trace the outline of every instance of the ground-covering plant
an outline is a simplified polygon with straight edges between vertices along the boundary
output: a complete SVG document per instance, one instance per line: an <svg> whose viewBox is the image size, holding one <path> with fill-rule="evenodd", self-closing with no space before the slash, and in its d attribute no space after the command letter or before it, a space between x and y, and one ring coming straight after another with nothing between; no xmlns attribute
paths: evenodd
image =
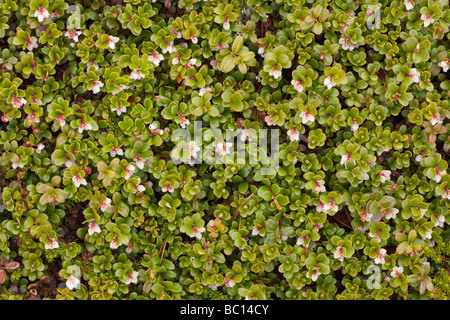
<svg viewBox="0 0 450 320"><path fill-rule="evenodd" d="M450 9L448 0L267 0L106 0L84 1L60 0L0 0L0 299L192 299L375 300L448 299L450 178L448 166L450 145Z"/></svg>

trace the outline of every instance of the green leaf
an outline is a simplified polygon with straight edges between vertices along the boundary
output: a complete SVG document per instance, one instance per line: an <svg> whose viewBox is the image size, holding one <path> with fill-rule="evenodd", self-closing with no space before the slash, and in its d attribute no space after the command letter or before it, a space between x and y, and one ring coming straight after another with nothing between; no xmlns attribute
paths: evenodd
<svg viewBox="0 0 450 320"><path fill-rule="evenodd" d="M227 73L234 69L236 65L236 59L231 55L226 55L222 61L221 60L220 69L225 73Z"/></svg>

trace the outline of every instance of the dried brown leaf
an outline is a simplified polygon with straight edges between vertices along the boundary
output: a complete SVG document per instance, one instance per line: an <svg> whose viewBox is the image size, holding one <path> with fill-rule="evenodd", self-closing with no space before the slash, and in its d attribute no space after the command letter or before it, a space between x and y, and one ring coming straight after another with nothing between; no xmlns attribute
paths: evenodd
<svg viewBox="0 0 450 320"><path fill-rule="evenodd" d="M2 269L0 269L0 284L1 286L4 282L5 284L6 278L6 272Z"/></svg>
<svg viewBox="0 0 450 320"><path fill-rule="evenodd" d="M8 270L13 270L17 269L20 265L20 263L16 262L12 261L14 262L6 263L4 267L4 268Z"/></svg>

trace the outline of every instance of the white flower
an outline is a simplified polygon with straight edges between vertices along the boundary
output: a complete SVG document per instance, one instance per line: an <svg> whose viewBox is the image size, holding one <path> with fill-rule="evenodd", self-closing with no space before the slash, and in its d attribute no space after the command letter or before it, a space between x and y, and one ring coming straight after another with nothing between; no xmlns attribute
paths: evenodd
<svg viewBox="0 0 450 320"><path fill-rule="evenodd" d="M432 17L431 19L431 14L427 15L422 14L421 16L421 20L425 21L424 22L424 27L428 27L431 24L435 22L435 21Z"/></svg>
<svg viewBox="0 0 450 320"><path fill-rule="evenodd" d="M307 273L307 276L309 279L310 277L312 281L316 281L321 274L318 270L314 270L312 276L311 274L311 278L309 275L309 273Z"/></svg>
<svg viewBox="0 0 450 320"><path fill-rule="evenodd" d="M264 120L266 121L267 125L272 126L276 125L276 121L275 123L273 120L274 115L270 116L265 116Z"/></svg>
<svg viewBox="0 0 450 320"><path fill-rule="evenodd" d="M35 37L33 36L31 37L26 39L27 44L26 45L27 50L32 51L33 49L38 47L37 40L39 40Z"/></svg>
<svg viewBox="0 0 450 320"><path fill-rule="evenodd" d="M442 171L440 171L436 168L435 167L436 175L431 179L439 183L441 180L442 176L446 174L446 170Z"/></svg>
<svg viewBox="0 0 450 320"><path fill-rule="evenodd" d="M414 83L419 83L420 81L420 72L415 68L411 68L410 73L407 75L411 78L411 82Z"/></svg>
<svg viewBox="0 0 450 320"><path fill-rule="evenodd" d="M83 33L80 31L78 31L74 29L72 30L70 30L66 31L65 36L70 39L74 41L74 42L78 42L79 41L78 37Z"/></svg>
<svg viewBox="0 0 450 320"><path fill-rule="evenodd" d="M18 167L23 168L24 166L24 165L18 162L13 162L12 164L12 168L15 169Z"/></svg>
<svg viewBox="0 0 450 320"><path fill-rule="evenodd" d="M225 30L229 30L230 29L230 25L229 21L225 21L223 24L223 26Z"/></svg>
<svg viewBox="0 0 450 320"><path fill-rule="evenodd" d="M129 164L128 166L124 168L124 169L126 173L125 180L127 180L132 177L135 170L135 168L133 164Z"/></svg>
<svg viewBox="0 0 450 320"><path fill-rule="evenodd" d="M108 46L110 49L115 50L115 45L119 40L119 38L114 36L109 36L109 39L107 40Z"/></svg>
<svg viewBox="0 0 450 320"><path fill-rule="evenodd" d="M75 161L71 160L72 159L67 158L65 164L66 167L69 168L74 164L75 164Z"/></svg>
<svg viewBox="0 0 450 320"><path fill-rule="evenodd" d="M432 237L432 229L431 229L427 231L424 236L421 236L423 240L427 239L431 239Z"/></svg>
<svg viewBox="0 0 450 320"><path fill-rule="evenodd" d="M45 146L41 143L37 145L36 151L38 154L42 154L41 153Z"/></svg>
<svg viewBox="0 0 450 320"><path fill-rule="evenodd" d="M271 75L276 79L280 78L282 75L282 73L280 69L279 71L276 67L275 69L269 72L269 75Z"/></svg>
<svg viewBox="0 0 450 320"><path fill-rule="evenodd" d="M195 58L191 58L189 61L189 65L190 67L194 66L197 62L197 59Z"/></svg>
<svg viewBox="0 0 450 320"><path fill-rule="evenodd" d="M79 133L81 133L85 130L91 130L92 128L91 124L86 123L85 121L81 120L81 123L79 128L77 129Z"/></svg>
<svg viewBox="0 0 450 320"><path fill-rule="evenodd" d="M198 156L197 154L201 149L196 143L195 141L190 141L186 147L187 150L189 150L192 157L195 158Z"/></svg>
<svg viewBox="0 0 450 320"><path fill-rule="evenodd" d="M313 191L317 193L322 192L326 192L325 181L323 180L318 180L320 181L315 181L316 186Z"/></svg>
<svg viewBox="0 0 450 320"><path fill-rule="evenodd" d="M87 185L87 183L85 179L78 176L80 175L76 174L75 174L72 179L73 182L76 187L78 188L82 185Z"/></svg>
<svg viewBox="0 0 450 320"><path fill-rule="evenodd" d="M93 67L94 67L95 71L98 71L99 69L99 68L98 64L92 61L88 61L87 64L87 70L88 72L90 68Z"/></svg>
<svg viewBox="0 0 450 320"><path fill-rule="evenodd" d="M353 121L353 125L351 125L351 131L354 132L358 130L359 129L359 125L360 124L356 123L356 121Z"/></svg>
<svg viewBox="0 0 450 320"><path fill-rule="evenodd" d="M17 109L21 107L25 104L26 104L27 101L23 98L19 98L14 96L12 101L12 105L16 108L17 108Z"/></svg>
<svg viewBox="0 0 450 320"><path fill-rule="evenodd" d="M296 245L300 246L304 246L304 241L303 237L299 236L301 237L298 237L296 241Z"/></svg>
<svg viewBox="0 0 450 320"><path fill-rule="evenodd" d="M129 285L130 283L134 283L136 284L138 280L137 278L139 275L140 274L136 271L135 271L130 275L128 275L128 277L125 281L124 280L125 284Z"/></svg>
<svg viewBox="0 0 450 320"><path fill-rule="evenodd" d="M101 201L100 199L101 205L101 211L104 212L110 207L111 207L111 200L112 199L108 198L107 197L105 201Z"/></svg>
<svg viewBox="0 0 450 320"><path fill-rule="evenodd" d="M386 250L383 248L381 248L378 252L377 250L377 255L374 259L374 262L377 264L383 264L385 263L385 259L384 257L386 254Z"/></svg>
<svg viewBox="0 0 450 320"><path fill-rule="evenodd" d="M115 157L117 155L122 156L124 154L122 149L120 148L113 147L110 153L111 157Z"/></svg>
<svg viewBox="0 0 450 320"><path fill-rule="evenodd" d="M291 141L299 141L299 138L300 132L295 129L291 129L293 130L288 130L287 133L288 136Z"/></svg>
<svg viewBox="0 0 450 320"><path fill-rule="evenodd" d="M422 154L421 156L420 154L416 156L415 160L418 162L419 162L423 159Z"/></svg>
<svg viewBox="0 0 450 320"><path fill-rule="evenodd" d="M64 116L61 114L57 116L59 117L57 119L56 117L56 122L59 123L60 126L63 127L66 125L66 120L64 120Z"/></svg>
<svg viewBox="0 0 450 320"><path fill-rule="evenodd" d="M292 78L291 83L294 87L294 89L298 91L300 93L302 93L304 91L304 87L302 85L301 81L297 81L293 79Z"/></svg>
<svg viewBox="0 0 450 320"><path fill-rule="evenodd" d="M445 191L442 195L442 198L450 200L450 189L446 187L445 186Z"/></svg>
<svg viewBox="0 0 450 320"><path fill-rule="evenodd" d="M411 10L413 9L415 5L414 4L411 0L405 0L404 3L405 6L407 11Z"/></svg>
<svg viewBox="0 0 450 320"><path fill-rule="evenodd" d="M198 43L198 38L194 36L190 36L192 37L190 38L193 43L196 44Z"/></svg>
<svg viewBox="0 0 450 320"><path fill-rule="evenodd" d="M360 217L362 222L370 221L372 218L373 214L369 214L365 208L363 209L363 213L360 213Z"/></svg>
<svg viewBox="0 0 450 320"><path fill-rule="evenodd" d="M131 74L130 75L130 79L139 81L141 79L145 78L145 74L144 76L140 71L141 70L132 70Z"/></svg>
<svg viewBox="0 0 450 320"><path fill-rule="evenodd" d="M166 186L162 188L163 193L164 192L168 192L172 193L174 190L174 188L172 186L168 185L166 185Z"/></svg>
<svg viewBox="0 0 450 320"><path fill-rule="evenodd" d="M151 61L155 66L159 66L160 62L164 60L164 56L156 51L155 51L148 57L148 61Z"/></svg>
<svg viewBox="0 0 450 320"><path fill-rule="evenodd" d="M35 17L37 17L39 22L41 23L46 18L50 18L50 15L48 11L41 6L40 7L39 9L35 11L34 16Z"/></svg>
<svg viewBox="0 0 450 320"><path fill-rule="evenodd" d="M103 82L99 81L93 81L92 84L93 84L93 88L92 90L95 95L97 93L100 92L100 88L104 86Z"/></svg>
<svg viewBox="0 0 450 320"><path fill-rule="evenodd" d="M391 273L390 274L392 278L397 277L399 277L401 273L402 274L404 270L403 267L399 266L401 267L394 266Z"/></svg>
<svg viewBox="0 0 450 320"><path fill-rule="evenodd" d="M305 112L302 111L300 114L300 116L302 120L302 124L306 124L311 121L312 122L316 121L315 120L315 117L307 111Z"/></svg>
<svg viewBox="0 0 450 320"><path fill-rule="evenodd" d="M210 63L214 71L215 70L219 70L220 72L220 68L218 66L218 61L216 60L211 60L211 61Z"/></svg>
<svg viewBox="0 0 450 320"><path fill-rule="evenodd" d="M56 241L51 239L47 239L51 242L49 244L45 244L45 249L55 249L59 248L59 243Z"/></svg>
<svg viewBox="0 0 450 320"><path fill-rule="evenodd" d="M200 88L199 92L199 96L202 97L205 93L210 92L208 93L212 93L212 89L209 87L205 88Z"/></svg>
<svg viewBox="0 0 450 320"><path fill-rule="evenodd" d="M443 120L442 120L439 112L435 113L437 114L433 114L433 116L430 120L430 124L434 126L434 125L438 124L442 124L443 122Z"/></svg>
<svg viewBox="0 0 450 320"><path fill-rule="evenodd" d="M441 216L438 216L436 221L434 225L434 227L436 227L443 228L444 226L445 220L445 216L443 215L439 215Z"/></svg>
<svg viewBox="0 0 450 320"><path fill-rule="evenodd" d="M113 112L114 110L119 117L122 113L126 113L127 109L126 106L119 106L116 108L111 108L111 109Z"/></svg>
<svg viewBox="0 0 450 320"><path fill-rule="evenodd" d="M171 62L172 62L173 65L177 65L179 63L179 59L180 58L176 57L174 58L173 58Z"/></svg>
<svg viewBox="0 0 450 320"><path fill-rule="evenodd" d="M219 286L220 285L213 283L215 284L209 285L208 286L211 290L216 291Z"/></svg>
<svg viewBox="0 0 450 320"><path fill-rule="evenodd" d="M264 227L257 228L255 225L252 230L252 234L253 236L260 235L262 237L266 236L265 235L265 233L261 233L260 230Z"/></svg>
<svg viewBox="0 0 450 320"><path fill-rule="evenodd" d="M382 170L381 174L380 172L381 180L380 182L383 183L387 181L391 181L390 180L391 171L389 170Z"/></svg>
<svg viewBox="0 0 450 320"><path fill-rule="evenodd" d="M336 86L336 83L332 81L332 76L330 76L326 78L325 77L324 84L328 89L330 89L335 86Z"/></svg>
<svg viewBox="0 0 450 320"><path fill-rule="evenodd" d="M216 147L215 149L216 153L220 155L220 156L224 156L229 154L231 153L232 143L228 142L219 142Z"/></svg>
<svg viewBox="0 0 450 320"><path fill-rule="evenodd" d="M338 246L334 252L334 258L342 262L344 260L344 256L342 252L342 246Z"/></svg>
<svg viewBox="0 0 450 320"><path fill-rule="evenodd" d="M253 130L254 129L241 129L240 131L241 135L240 136L240 140L243 142L247 140L250 136Z"/></svg>
<svg viewBox="0 0 450 320"><path fill-rule="evenodd" d="M88 233L89 235L93 235L95 233L101 233L101 231L100 226L95 223L95 221L93 221L89 223Z"/></svg>
<svg viewBox="0 0 450 320"><path fill-rule="evenodd" d="M448 60L446 60L439 62L438 66L442 68L444 72L447 72L449 70L450 60L450 59Z"/></svg>
<svg viewBox="0 0 450 320"><path fill-rule="evenodd" d="M72 276L71 276L67 279L66 283L66 287L70 290L72 290L78 288L80 283L80 279L76 277Z"/></svg>
<svg viewBox="0 0 450 320"><path fill-rule="evenodd" d="M350 160L351 156L351 153L348 153L341 156L340 164L344 165L345 167L346 165L346 163Z"/></svg>
<svg viewBox="0 0 450 320"><path fill-rule="evenodd" d="M137 167L142 170L143 169L145 165L145 161L139 157L139 154L137 157L132 160L134 160Z"/></svg>
<svg viewBox="0 0 450 320"><path fill-rule="evenodd" d="M391 211L386 214L386 218L389 220L390 219L394 219L392 220L396 219L396 217L399 211L397 208L393 208Z"/></svg>
<svg viewBox="0 0 450 320"><path fill-rule="evenodd" d="M262 56L260 57L264 57L266 52L265 47L259 47L258 50L258 54Z"/></svg>
<svg viewBox="0 0 450 320"><path fill-rule="evenodd" d="M177 50L176 49L174 46L174 42L173 41L167 44L167 48L166 49L162 49L162 53L164 54L165 53L171 53Z"/></svg>
<svg viewBox="0 0 450 320"><path fill-rule="evenodd" d="M111 243L110 241L110 248L112 249L116 249L123 244L120 241L118 244L117 240L118 242L117 236L116 239L115 237Z"/></svg>
<svg viewBox="0 0 450 320"><path fill-rule="evenodd" d="M193 225L194 233L190 235L191 238L195 237L199 240L203 239L202 238L202 233L205 232L205 228L204 227L198 228L194 226Z"/></svg>

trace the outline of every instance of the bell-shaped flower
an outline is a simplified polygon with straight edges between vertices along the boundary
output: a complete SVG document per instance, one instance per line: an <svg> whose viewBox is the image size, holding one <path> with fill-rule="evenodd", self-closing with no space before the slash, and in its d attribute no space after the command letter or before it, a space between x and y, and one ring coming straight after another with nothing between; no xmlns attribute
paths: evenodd
<svg viewBox="0 0 450 320"><path fill-rule="evenodd" d="M35 11L34 16L35 17L39 19L37 20L41 23L46 18L50 18L50 13L49 13L46 8L45 10L41 5L38 10Z"/></svg>
<svg viewBox="0 0 450 320"><path fill-rule="evenodd" d="M94 222L96 221L91 221L88 226L88 233L89 235L93 235L95 233L101 233L101 230L99 225Z"/></svg>

